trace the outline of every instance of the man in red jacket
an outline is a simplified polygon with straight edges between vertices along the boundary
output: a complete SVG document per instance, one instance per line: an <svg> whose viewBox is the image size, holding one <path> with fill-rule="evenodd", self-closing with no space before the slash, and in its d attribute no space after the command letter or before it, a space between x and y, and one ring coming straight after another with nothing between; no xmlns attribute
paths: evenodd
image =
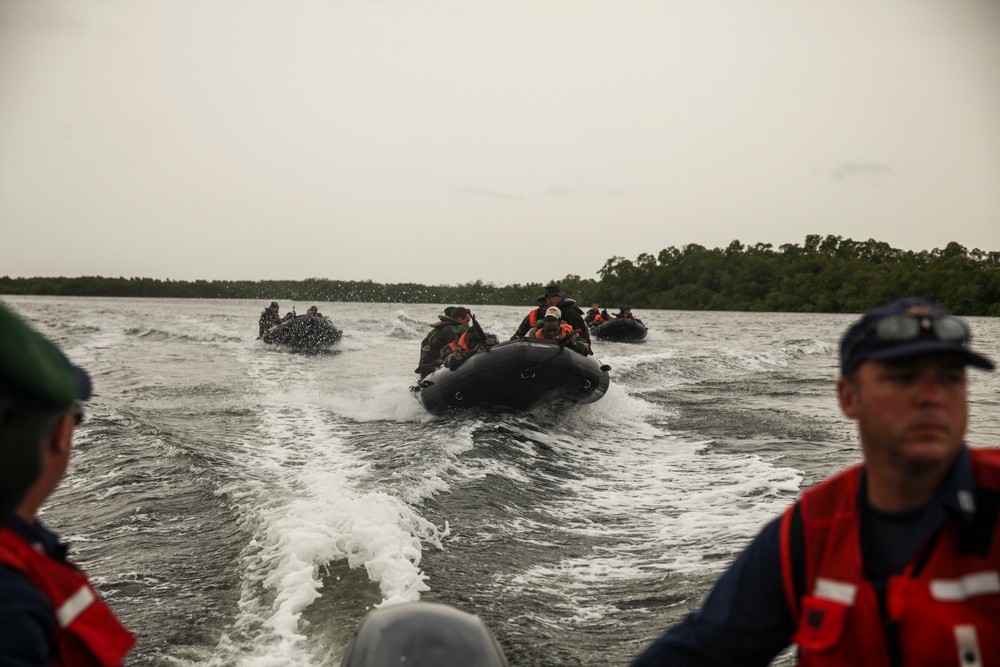
<svg viewBox="0 0 1000 667"><path fill-rule="evenodd" d="M36 520L36 513L61 480L68 466L73 433L83 414L80 403L91 397L91 381L85 371L71 364L55 346L28 326L18 317L0 305L0 450L7 465L10 452L30 452L32 456L19 455L17 465L5 467L4 483L16 471L18 490L8 495L16 505L13 512L6 508L0 520L0 664L21 666L64 665L119 665L134 643L134 637L125 629L89 583L85 574L66 558L67 546Z"/></svg>
<svg viewBox="0 0 1000 667"><path fill-rule="evenodd" d="M734 665L765 666L790 643L797 645L799 665L979 666L1000 664L1000 448L970 448L964 441L968 419L967 366L993 370L993 362L969 348L971 335L966 325L943 309L925 301L907 298L867 312L847 330L841 341L837 393L842 414L856 422L863 462L804 491L799 501L765 527L723 575L700 608L657 640L633 663L633 667Z"/></svg>

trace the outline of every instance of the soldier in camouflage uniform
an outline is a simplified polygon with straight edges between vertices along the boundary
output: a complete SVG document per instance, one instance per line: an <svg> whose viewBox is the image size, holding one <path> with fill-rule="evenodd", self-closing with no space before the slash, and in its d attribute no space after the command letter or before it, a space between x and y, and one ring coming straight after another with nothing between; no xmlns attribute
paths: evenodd
<svg viewBox="0 0 1000 667"><path fill-rule="evenodd" d="M279 314L279 306L277 302L272 302L261 314L259 321L259 332L258 339L262 338L266 330L280 323L282 320Z"/></svg>
<svg viewBox="0 0 1000 667"><path fill-rule="evenodd" d="M458 338L454 343L443 346L440 353L438 365L449 369L454 370L468 358L481 350L491 347L499 342L495 334L487 334L483 331L484 339L474 325Z"/></svg>
<svg viewBox="0 0 1000 667"><path fill-rule="evenodd" d="M585 356L592 354L591 346L579 333L579 329L575 330L561 318L562 313L558 307L549 307L542 321L533 326L525 335L525 339L541 338L560 341L562 345Z"/></svg>
<svg viewBox="0 0 1000 667"><path fill-rule="evenodd" d="M520 325L511 338L512 340L524 337L530 328L541 322L547 308L555 306L562 311L562 319L576 329L581 330L581 336L589 347L591 341L588 327L583 318L583 312L573 299L566 298L559 285L554 282L546 286L544 294L537 298L539 304L537 308L524 317Z"/></svg>
<svg viewBox="0 0 1000 667"><path fill-rule="evenodd" d="M422 341L419 363L414 372L419 373L421 380L439 367L439 356L443 348L460 337L469 328L470 316L468 309L461 307L450 309L450 315L439 315L439 321L431 325L432 329Z"/></svg>

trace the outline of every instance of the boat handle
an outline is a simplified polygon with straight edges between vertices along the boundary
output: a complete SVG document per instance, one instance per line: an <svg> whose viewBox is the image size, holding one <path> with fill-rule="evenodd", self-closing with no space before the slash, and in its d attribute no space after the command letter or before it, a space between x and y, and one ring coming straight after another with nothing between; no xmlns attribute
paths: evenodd
<svg viewBox="0 0 1000 667"><path fill-rule="evenodd" d="M522 372L521 377L523 379L530 379L535 377L535 372L530 369L529 369Z"/></svg>
<svg viewBox="0 0 1000 667"><path fill-rule="evenodd" d="M592 385L592 384L589 380L585 380L584 383L584 387L585 389L589 389Z"/></svg>
<svg viewBox="0 0 1000 667"><path fill-rule="evenodd" d="M461 392L456 392L454 396L456 400L460 401L464 399L464 398Z"/></svg>

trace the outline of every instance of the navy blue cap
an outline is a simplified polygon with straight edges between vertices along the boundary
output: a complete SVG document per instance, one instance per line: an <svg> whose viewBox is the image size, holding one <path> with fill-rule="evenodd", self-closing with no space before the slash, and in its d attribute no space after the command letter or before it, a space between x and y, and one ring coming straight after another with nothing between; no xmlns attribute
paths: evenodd
<svg viewBox="0 0 1000 667"><path fill-rule="evenodd" d="M842 375L848 375L864 362L870 360L883 361L927 354L954 354L959 356L965 364L988 370L994 370L994 362L968 348L968 341L939 340L932 327L922 327L913 339L901 341L889 341L881 339L875 329L876 323L889 316L898 315L917 317L922 315L935 319L951 314L946 310L928 301L910 298L897 301L869 310L846 331L840 343L840 366Z"/></svg>

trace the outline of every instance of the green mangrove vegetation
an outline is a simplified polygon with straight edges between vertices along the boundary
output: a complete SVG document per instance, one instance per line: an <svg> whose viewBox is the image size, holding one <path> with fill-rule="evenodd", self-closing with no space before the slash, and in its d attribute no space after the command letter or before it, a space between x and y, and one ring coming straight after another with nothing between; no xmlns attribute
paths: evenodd
<svg viewBox="0 0 1000 667"><path fill-rule="evenodd" d="M940 304L958 314L1000 316L1000 251L968 250L954 241L944 248L918 252L901 250L872 239L860 242L838 236L807 235L803 244L782 244L776 249L770 244L745 245L736 239L724 248L708 248L695 244L665 248L656 255L642 254L633 260L615 256L607 260L594 280L571 274L560 279L551 275L536 283L499 286L479 281L457 285L429 286L411 283L382 284L371 281L344 281L314 278L300 281L278 280L162 280L150 278L70 277L0 278L0 294L123 297L275 299L284 301L443 303L522 305L533 304L547 282L558 281L565 293L584 307L595 301L611 309L626 305L634 309L718 310L852 313L905 296L921 297Z"/></svg>

